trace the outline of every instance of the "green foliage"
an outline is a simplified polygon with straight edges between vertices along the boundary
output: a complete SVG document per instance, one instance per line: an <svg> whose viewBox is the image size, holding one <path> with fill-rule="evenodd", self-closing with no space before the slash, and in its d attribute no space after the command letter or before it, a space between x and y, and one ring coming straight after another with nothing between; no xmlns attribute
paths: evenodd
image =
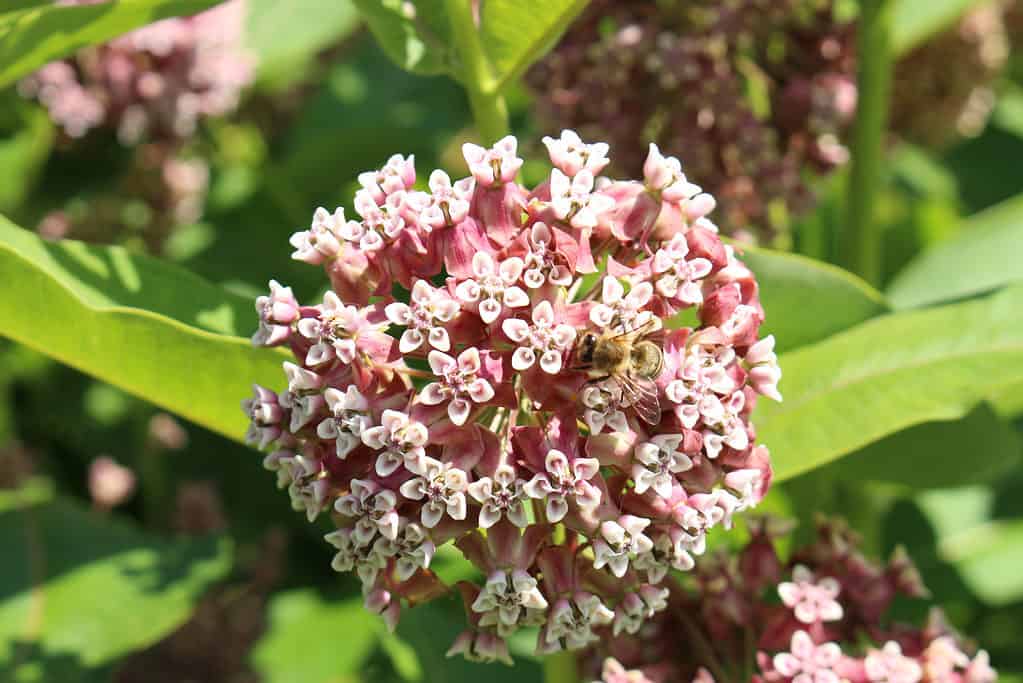
<svg viewBox="0 0 1023 683"><path fill-rule="evenodd" d="M340 600L326 599L309 589L281 592L274 597L269 606L267 631L252 653L253 663L258 673L269 683L336 683L368 680L361 676L377 639L377 620L363 608L362 601L358 596ZM309 647L311 634L321 634L325 638L337 639L339 647Z"/></svg>
<svg viewBox="0 0 1023 683"><path fill-rule="evenodd" d="M143 25L165 18L196 13L217 4L217 0L133 0L129 2L119 2L80 6L59 6L51 4L21 3L28 7L19 11L0 14L0 88L11 84L44 64L71 54L84 47L100 43Z"/></svg>
<svg viewBox="0 0 1023 683"><path fill-rule="evenodd" d="M433 75L452 72L450 28L443 7L443 0L419 0L415 2L405 2L401 0L354 0L371 30L389 58L405 70L424 75Z"/></svg>
<svg viewBox="0 0 1023 683"><path fill-rule="evenodd" d="M942 242L918 255L894 280L888 288L888 297L896 309L914 308L967 297L990 291L1023 279L1023 260L1019 257L1023 252L1023 195L1005 202L972 217L965 222L955 239Z"/></svg>
<svg viewBox="0 0 1023 683"><path fill-rule="evenodd" d="M173 542L150 537L129 524L82 508L79 504L53 496L51 487L38 480L18 492L0 492L0 539L6 556L0 568L0 678L6 681L50 680L78 681L93 677L117 659L157 641L185 621L196 601L213 582L224 578L231 565L230 545L217 537Z"/></svg>
<svg viewBox="0 0 1023 683"><path fill-rule="evenodd" d="M1023 287L1013 287L981 300L920 311L886 315L862 324L815 345L783 354L779 360L784 375L780 388L786 399L781 404L760 400L754 417L760 440L771 448L777 478L781 481L825 464L896 432L921 423L961 418L997 388L1023 381L1023 318L1012 313L1023 307Z"/></svg>
<svg viewBox="0 0 1023 683"><path fill-rule="evenodd" d="M954 23L970 8L983 4L992 0L893 0L894 7L892 27L892 42L896 54L905 54L934 35L939 33Z"/></svg>
<svg viewBox="0 0 1023 683"><path fill-rule="evenodd" d="M761 287L760 294L766 317L762 334L775 334L777 351L783 351L813 343L888 311L888 306L879 292L854 275L834 266L798 255L743 246L740 250L740 257L756 275Z"/></svg>
<svg viewBox="0 0 1023 683"><path fill-rule="evenodd" d="M191 274L154 259L129 253L119 247L95 247L76 242L48 243L0 218L0 277L8 284L0 308L0 329L7 336L186 417L203 426L236 439L243 436L247 423L237 404L251 392L251 383L279 384L282 355L252 347L246 339L235 336L255 327L250 301L229 294Z"/></svg>

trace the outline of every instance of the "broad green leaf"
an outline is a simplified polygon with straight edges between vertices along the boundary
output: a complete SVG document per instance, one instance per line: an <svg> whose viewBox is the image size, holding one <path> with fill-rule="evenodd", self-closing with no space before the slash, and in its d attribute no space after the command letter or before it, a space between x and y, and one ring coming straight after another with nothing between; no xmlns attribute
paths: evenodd
<svg viewBox="0 0 1023 683"><path fill-rule="evenodd" d="M551 49L571 22L586 7L588 0L488 0L483 3L480 24L481 42L490 62L495 81L489 90L497 92L516 79L531 65Z"/></svg>
<svg viewBox="0 0 1023 683"><path fill-rule="evenodd" d="M921 254L898 275L888 289L888 297L895 309L908 309L963 298L992 290L1010 283L1023 280L1023 211L1023 195L980 213L966 221L955 239L939 244Z"/></svg>
<svg viewBox="0 0 1023 683"><path fill-rule="evenodd" d="M83 680L87 674L164 637L187 619L195 602L210 585L226 576L231 566L231 550L226 541L213 537L175 541L153 539L125 521L82 508L80 504L54 497L47 485L37 480L17 492L0 492L0 543L4 549L4 560L0 565L0 670L3 680L25 680L34 673L34 680Z"/></svg>
<svg viewBox="0 0 1023 683"><path fill-rule="evenodd" d="M47 63L73 53L83 47L104 42L130 30L169 17L194 14L217 4L217 0L133 0L129 2L109 2L96 5L70 6L46 5L0 15L0 88L10 84Z"/></svg>
<svg viewBox="0 0 1023 683"><path fill-rule="evenodd" d="M786 350L813 343L885 312L889 309L882 295L865 282L854 275L835 266L797 255L750 247L737 248L740 257L756 275L760 286L760 294L766 317L762 333L776 335L776 350Z"/></svg>
<svg viewBox="0 0 1023 683"><path fill-rule="evenodd" d="M914 426L875 442L834 463L836 474L849 481L882 481L902 484L917 489L959 486L988 481L1019 463L1023 447L1017 432L997 415L988 404L982 403L960 420L924 423Z"/></svg>
<svg viewBox="0 0 1023 683"><path fill-rule="evenodd" d="M293 0L285 3L278 0L248 0L247 45L258 56L261 79L275 76L284 71L305 71L301 67L305 61L319 51L342 40L354 32L359 26L359 15L353 3L348 0Z"/></svg>
<svg viewBox="0 0 1023 683"><path fill-rule="evenodd" d="M963 580L973 593L989 605L1003 606L1018 602L1023 596L1023 572L1019 571L1023 563L1023 519L994 520L939 539L939 552L941 557L955 566Z"/></svg>
<svg viewBox="0 0 1023 683"><path fill-rule="evenodd" d="M231 438L241 439L247 425L238 402L250 394L253 381L275 387L281 384L280 364L284 355L253 347L241 336L254 329L255 321L251 303L171 265L115 247L98 247L72 241L49 243L0 217L0 280L5 283L4 297L0 298L0 333Z"/></svg>
<svg viewBox="0 0 1023 683"><path fill-rule="evenodd" d="M783 480L837 459L889 435L922 423L962 418L982 400L999 389L1023 381L1023 288L1018 286L978 300L919 311L891 314L868 321L815 345L782 354L779 361L784 373L780 388L786 399L782 404L761 400L753 417L758 427L758 439L771 447L778 479Z"/></svg>
<svg viewBox="0 0 1023 683"><path fill-rule="evenodd" d="M905 54L934 35L939 33L951 26L967 11L973 7L994 1L992 0L893 0L892 25L892 44L896 55Z"/></svg>
<svg viewBox="0 0 1023 683"><path fill-rule="evenodd" d="M361 675L366 672L366 661L376 645L379 618L367 611L363 606L361 597L334 600L326 599L310 588L279 593L270 601L267 629L252 651L252 664L266 683L353 683L375 679ZM309 638L323 638L318 644ZM333 640L337 647L328 645Z"/></svg>
<svg viewBox="0 0 1023 683"><path fill-rule="evenodd" d="M5 179L0 185L0 211L10 210L18 206L24 198L49 155L55 135L54 128L46 112L40 108L32 106L14 106L12 112L13 128L8 134L0 123L0 175Z"/></svg>
<svg viewBox="0 0 1023 683"><path fill-rule="evenodd" d="M443 0L417 0L410 2L403 0L354 0L375 37L389 58L404 69L419 74L432 75L452 72L452 44Z"/></svg>

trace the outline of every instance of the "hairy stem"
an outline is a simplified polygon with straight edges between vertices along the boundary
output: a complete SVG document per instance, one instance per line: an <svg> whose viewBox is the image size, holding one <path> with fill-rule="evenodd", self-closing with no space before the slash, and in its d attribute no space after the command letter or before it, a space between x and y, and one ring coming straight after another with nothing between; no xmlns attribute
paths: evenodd
<svg viewBox="0 0 1023 683"><path fill-rule="evenodd" d="M482 46L471 0L445 0L445 5L451 26L454 45L461 70L461 81L467 92L478 132L484 144L492 144L509 132L508 111L503 95L497 89L491 66Z"/></svg>
<svg viewBox="0 0 1023 683"><path fill-rule="evenodd" d="M880 282L882 248L876 208L882 183L883 161L889 103L892 65L891 34L891 0L861 0L858 43L859 64L857 77L858 97L857 113L853 131L852 154L846 217L841 236L841 263L874 285Z"/></svg>

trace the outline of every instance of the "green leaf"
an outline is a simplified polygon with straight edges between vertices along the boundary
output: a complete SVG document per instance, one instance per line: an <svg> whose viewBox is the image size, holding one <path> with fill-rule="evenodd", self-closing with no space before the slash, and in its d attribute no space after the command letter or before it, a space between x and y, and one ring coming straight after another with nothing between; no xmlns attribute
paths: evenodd
<svg viewBox="0 0 1023 683"><path fill-rule="evenodd" d="M347 0L292 0L286 3L275 0L248 0L247 45L258 56L261 79L275 76L285 71L304 71L301 67L306 60L321 50L342 40L353 33L360 24L359 15L353 3Z"/></svg>
<svg viewBox="0 0 1023 683"><path fill-rule="evenodd" d="M312 589L301 589L278 594L270 601L267 630L253 650L252 661L255 669L267 683L354 683L360 680L374 680L358 675L365 672L366 661L377 642L377 618L364 608L360 597L337 600L325 599ZM312 636L338 639L339 647L317 646L309 640Z"/></svg>
<svg viewBox="0 0 1023 683"><path fill-rule="evenodd" d="M1023 519L995 520L940 539L939 550L941 557L955 566L964 582L982 601L993 606L1004 606L1018 602L1023 596L1023 574L1019 571L1023 563Z"/></svg>
<svg viewBox="0 0 1023 683"><path fill-rule="evenodd" d="M899 273L888 289L888 297L896 309L916 308L940 302L963 298L992 290L1007 284L1023 280L1023 221L1023 196L1019 196L969 218L964 224L955 239L939 244L921 254Z"/></svg>
<svg viewBox="0 0 1023 683"><path fill-rule="evenodd" d="M922 423L961 418L989 394L1023 380L1023 285L975 301L924 310L882 316L814 345L783 354L779 361L784 374L780 388L786 399L782 404L761 400L754 415L760 441L771 447L778 480L783 480L828 463L894 433Z"/></svg>
<svg viewBox="0 0 1023 683"><path fill-rule="evenodd" d="M907 53L931 37L950 27L970 8L994 0L895 0L892 21L892 44L895 55L901 55Z"/></svg>
<svg viewBox="0 0 1023 683"><path fill-rule="evenodd" d="M848 481L881 481L901 484L917 489L949 487L990 481L1019 463L1023 445L1016 431L997 415L988 404L982 403L960 420L924 423L911 427L867 446L834 463L837 475Z"/></svg>
<svg viewBox="0 0 1023 683"><path fill-rule="evenodd" d="M443 0L417 0L413 3L402 0L354 0L375 37L387 55L403 69L425 75L452 73L450 30L447 21Z"/></svg>
<svg viewBox="0 0 1023 683"><path fill-rule="evenodd" d="M0 298L0 333L233 439L242 438L247 422L239 408L239 402L250 394L253 381L275 387L282 382L280 364L286 355L254 347L238 334L246 334L256 326L251 302L168 264L115 247L98 247L72 241L49 243L0 217L0 280L5 283L4 297Z"/></svg>
<svg viewBox="0 0 1023 683"><path fill-rule="evenodd" d="M755 274L760 284L760 294L766 317L762 333L776 335L776 350L788 350L816 342L887 311L888 307L880 293L858 277L835 266L798 255L750 247L742 247L739 256Z"/></svg>
<svg viewBox="0 0 1023 683"><path fill-rule="evenodd" d="M54 127L45 111L36 106L14 106L15 129L9 133L0 132L0 176L4 177L4 182L0 184L0 211L10 210L18 206L25 197L50 153L55 135Z"/></svg>
<svg viewBox="0 0 1023 683"><path fill-rule="evenodd" d="M147 646L171 632L189 617L194 603L211 584L225 577L231 566L231 551L228 542L215 537L174 541L152 539L133 526L108 515L90 511L68 500L53 497L49 486L37 480L18 491L0 493L0 540L5 552L0 571L0 679L14 681L35 673L33 680L81 680L88 671L103 667L131 652ZM72 669L83 676L66 676Z"/></svg>
<svg viewBox="0 0 1023 683"><path fill-rule="evenodd" d="M169 17L194 14L217 4L217 0L134 0L130 2L109 2L96 5L70 6L46 5L0 15L0 88L10 84L47 63L73 53L83 47L104 42L130 30Z"/></svg>
<svg viewBox="0 0 1023 683"><path fill-rule="evenodd" d="M481 42L489 60L495 81L487 91L498 92L521 75L526 69L551 49L571 22L586 6L589 0L488 0L482 4L482 13L480 22Z"/></svg>

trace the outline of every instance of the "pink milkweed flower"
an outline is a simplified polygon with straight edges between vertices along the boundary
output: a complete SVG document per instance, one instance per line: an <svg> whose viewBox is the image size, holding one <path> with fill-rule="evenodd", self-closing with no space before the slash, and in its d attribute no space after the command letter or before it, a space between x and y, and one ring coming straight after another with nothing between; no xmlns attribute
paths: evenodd
<svg viewBox="0 0 1023 683"><path fill-rule="evenodd" d="M542 222L535 222L521 241L522 257L525 269L522 275L522 279L528 289L538 289L547 284L554 286L571 286L575 265L575 258L572 254L577 251L577 247L571 237L564 232L551 227Z"/></svg>
<svg viewBox="0 0 1023 683"><path fill-rule="evenodd" d="M481 376L482 364L479 352L475 347L470 347L459 354L457 360L439 351L431 351L428 357L429 364L434 374L442 379L425 386L420 395L420 402L430 406L448 402L447 412L451 422L458 426L465 424L472 410L473 403L480 404L491 400L495 394L494 388L489 381Z"/></svg>
<svg viewBox="0 0 1023 683"><path fill-rule="evenodd" d="M551 206L555 215L559 220L567 222L574 228L591 230L597 226L599 217L613 209L615 204L612 198L594 190L595 181L592 173L586 170L581 171L571 178L557 169L553 169L550 178Z"/></svg>
<svg viewBox="0 0 1023 683"><path fill-rule="evenodd" d="M88 487L90 495L94 503L98 508L108 510L121 504L131 497L136 487L136 476L132 470L119 464L109 456L100 456L91 462L88 473Z"/></svg>
<svg viewBox="0 0 1023 683"><path fill-rule="evenodd" d="M395 560L395 572L398 580L404 582L409 580L421 569L428 569L436 550L435 544L430 538L428 530L416 522L400 519L394 538L384 535L374 542L374 551L385 557Z"/></svg>
<svg viewBox="0 0 1023 683"><path fill-rule="evenodd" d="M411 500L424 500L421 510L421 522L427 528L434 528L445 514L456 520L465 520L467 512L466 492L468 488L468 478L464 470L454 466L449 462L442 462L424 455L406 464L407 469L417 476L402 484L400 491L403 496Z"/></svg>
<svg viewBox="0 0 1023 683"><path fill-rule="evenodd" d="M489 187L513 182L523 163L522 159L517 156L517 139L510 135L500 139L490 150L471 143L465 143L462 148L463 155L476 182L483 187Z"/></svg>
<svg viewBox="0 0 1023 683"><path fill-rule="evenodd" d="M253 385L254 397L242 401L242 409L249 418L251 422L245 437L246 443L256 445L260 448L266 448L281 436L283 429L282 423L285 416L285 409L281 404L277 393L259 385Z"/></svg>
<svg viewBox="0 0 1023 683"><path fill-rule="evenodd" d="M379 453L375 466L375 471L379 476L388 477L404 464L416 462L425 455L425 447L429 439L428 429L421 423L411 419L409 415L400 411L389 409L383 412L380 425L361 430L361 438L364 444Z"/></svg>
<svg viewBox="0 0 1023 683"><path fill-rule="evenodd" d="M484 630L467 630L459 635L455 640L452 646L446 653L447 658L462 654L469 661L485 663L491 663L499 661L509 666L514 665L506 641L495 633Z"/></svg>
<svg viewBox="0 0 1023 683"><path fill-rule="evenodd" d="M322 439L335 440L337 457L343 461L349 454L362 443L362 433L373 424L368 414L370 404L354 385L350 385L344 393L334 388L328 388L323 392L330 416L317 425L317 435Z"/></svg>
<svg viewBox="0 0 1023 683"><path fill-rule="evenodd" d="M549 619L542 629L538 641L537 654L546 654L564 649L578 649L599 640L594 628L611 624L615 614L595 595L580 590L570 597L557 600L551 608Z"/></svg>
<svg viewBox="0 0 1023 683"><path fill-rule="evenodd" d="M564 354L571 349L576 335L575 329L567 324L555 324L555 316L554 309L550 302L545 300L536 305L531 315L533 326L518 318L507 318L502 324L502 330L509 339L519 345L512 356L512 367L516 370L523 371L533 367L539 358L539 366L545 373L557 375L562 369Z"/></svg>
<svg viewBox="0 0 1023 683"><path fill-rule="evenodd" d="M636 493L642 494L649 489L653 489L657 495L666 498L670 496L675 475L689 470L694 466L689 456L679 450L684 439L683 434L660 434L652 437L650 441L637 444L635 448L635 458L637 462L633 466L632 471Z"/></svg>
<svg viewBox="0 0 1023 683"><path fill-rule="evenodd" d="M397 509L398 498L394 492L383 488L377 483L369 480L352 479L350 493L337 499L333 508L341 515L356 520L354 531L355 537L362 543L366 543L373 539L378 533L390 540L394 540L397 536L399 524Z"/></svg>
<svg viewBox="0 0 1023 683"><path fill-rule="evenodd" d="M426 342L433 348L447 353L451 347L451 341L445 325L453 320L460 310L460 304L444 291L431 287L426 280L417 280L412 289L410 297L410 304L395 302L388 304L385 309L387 317L393 324L407 326L399 341L399 351L404 354L417 350Z"/></svg>
<svg viewBox="0 0 1023 683"><path fill-rule="evenodd" d="M328 290L325 294L318 318L304 318L298 322L298 332L312 343L304 362L311 367L336 359L347 365L353 364L356 357L356 336L368 324L358 307L346 304L333 292Z"/></svg>
<svg viewBox="0 0 1023 683"><path fill-rule="evenodd" d="M702 188L688 181L681 169L681 164L676 157L664 157L661 153L656 144L650 143L648 155L643 168L645 183L650 190L658 192L663 200L669 202L677 202L694 197L702 192Z"/></svg>
<svg viewBox="0 0 1023 683"><path fill-rule="evenodd" d="M652 551L653 542L643 532L650 524L650 520L631 515L623 515L616 521L611 520L602 522L599 529L599 535L593 543L595 557L594 568L599 569L607 565L614 576L622 578L628 569L630 558Z"/></svg>
<svg viewBox="0 0 1023 683"><path fill-rule="evenodd" d="M903 655L900 645L894 641L889 641L880 650L871 649L865 658L864 665L868 680L874 683L918 683L923 675L923 669L915 659Z"/></svg>
<svg viewBox="0 0 1023 683"><path fill-rule="evenodd" d="M628 671L616 660L612 658L608 658L604 662L601 674L601 680L592 683L654 683L650 679L645 676L642 671L636 670Z"/></svg>
<svg viewBox="0 0 1023 683"><path fill-rule="evenodd" d="M622 633L637 634L643 624L668 607L669 589L656 587L645 583L639 587L638 591L628 593L616 609L613 627L613 633L616 637Z"/></svg>
<svg viewBox="0 0 1023 683"><path fill-rule="evenodd" d="M609 382L585 385L579 400L584 407L583 420L593 434L599 434L607 427L613 432L625 433L629 431L628 419L622 409L622 402L621 389Z"/></svg>
<svg viewBox="0 0 1023 683"><path fill-rule="evenodd" d="M500 636L506 637L512 634L521 626L540 626L543 622L548 603L539 589L537 579L521 569L510 572L498 570L489 575L481 591L471 606L472 610L480 614L479 626L494 628Z"/></svg>
<svg viewBox="0 0 1023 683"><path fill-rule="evenodd" d="M511 465L503 464L497 467L492 478L485 476L470 484L467 490L470 496L482 506L479 516L479 528L488 529L505 517L517 527L524 528L529 524L524 503L529 499L524 489L525 482L517 476L515 469Z"/></svg>
<svg viewBox="0 0 1023 683"><path fill-rule="evenodd" d="M378 548L373 543L360 541L352 529L343 528L325 535L324 539L337 550L330 567L339 572L348 572L355 571L359 577L365 589L370 589L376 581L378 574L387 567L387 557L380 553Z"/></svg>
<svg viewBox="0 0 1023 683"><path fill-rule="evenodd" d="M486 252L477 252L472 259L473 278L464 280L457 285L455 293L458 299L467 304L477 304L480 317L484 323L490 324L498 319L504 309L521 308L529 305L529 297L522 288L517 285L524 269L524 262L519 257L510 257L497 264L492 256Z"/></svg>
<svg viewBox="0 0 1023 683"><path fill-rule="evenodd" d="M269 284L270 290L269 296L259 296L256 301L256 309L259 316L259 328L252 338L253 346L274 346L284 343L291 334L292 326L300 317L299 306L290 287L284 287L275 280L271 280Z"/></svg>
<svg viewBox="0 0 1023 683"><path fill-rule="evenodd" d="M841 661L841 648L836 643L827 643L816 645L805 631L796 631L792 637L790 651L777 654L773 660L775 670L795 683L839 683L840 679L833 669Z"/></svg>
<svg viewBox="0 0 1023 683"><path fill-rule="evenodd" d="M604 142L588 144L583 142L575 131L567 130L562 131L559 138L545 136L542 140L548 151L552 164L570 178L585 170L594 176L598 175L609 163L607 156L610 147Z"/></svg>
<svg viewBox="0 0 1023 683"><path fill-rule="evenodd" d="M416 173L414 163L414 156L410 155L407 159L398 153L390 157L384 167L377 171L364 172L358 175L358 182L369 194L377 204L382 204L388 196L403 191L411 189L415 185Z"/></svg>
<svg viewBox="0 0 1023 683"><path fill-rule="evenodd" d="M449 176L443 171L438 169L432 172L429 179L430 199L419 215L420 221L434 229L458 225L464 221L469 214L472 197L475 187L475 179L470 177L459 180L452 184Z"/></svg>
<svg viewBox="0 0 1023 683"><path fill-rule="evenodd" d="M816 580L814 575L805 565L797 565L793 571L793 581L780 583L777 590L784 604L791 609L798 620L805 624L840 620L843 615L843 609L836 599L841 591L841 585L833 577L826 577Z"/></svg>
<svg viewBox="0 0 1023 683"><path fill-rule="evenodd" d="M314 265L321 264L325 261L336 257L341 248L342 239L341 234L342 228L345 224L344 209L339 207L333 214L321 207L315 211L311 225L308 230L294 233L289 240L295 250L292 255L293 259L303 261Z"/></svg>
<svg viewBox="0 0 1023 683"><path fill-rule="evenodd" d="M782 375L778 362L777 356L774 352L775 340L773 335L768 335L751 346L743 360L748 369L750 385L759 393L779 402L783 399L777 387Z"/></svg>
<svg viewBox="0 0 1023 683"><path fill-rule="evenodd" d="M607 276L602 280L601 301L590 310L590 318L593 324L601 328L610 327L615 321L629 329L636 329L652 318L651 312L642 310L650 301L653 294L653 286L648 282L641 282L632 287L627 294L621 282L615 277Z"/></svg>
<svg viewBox="0 0 1023 683"><path fill-rule="evenodd" d="M582 508L592 510L600 504L601 492L589 482L599 472L599 462L592 458L576 458L570 463L565 453L556 449L550 449L545 459L545 472L536 474L525 486L525 492L531 498L545 501L545 511L548 521L552 523L560 522L569 511L569 501L574 501Z"/></svg>
<svg viewBox="0 0 1023 683"><path fill-rule="evenodd" d="M700 281L710 274L713 266L709 260L699 257L687 258L689 254L689 247L684 235L676 235L666 245L655 252L651 262L652 276L655 292L667 299L682 305L700 305L703 301L703 293Z"/></svg>
<svg viewBox="0 0 1023 683"><path fill-rule="evenodd" d="M929 643L922 656L924 675L928 681L947 681L954 680L953 675L957 669L966 668L970 663L970 659L960 648L952 636L940 636Z"/></svg>

